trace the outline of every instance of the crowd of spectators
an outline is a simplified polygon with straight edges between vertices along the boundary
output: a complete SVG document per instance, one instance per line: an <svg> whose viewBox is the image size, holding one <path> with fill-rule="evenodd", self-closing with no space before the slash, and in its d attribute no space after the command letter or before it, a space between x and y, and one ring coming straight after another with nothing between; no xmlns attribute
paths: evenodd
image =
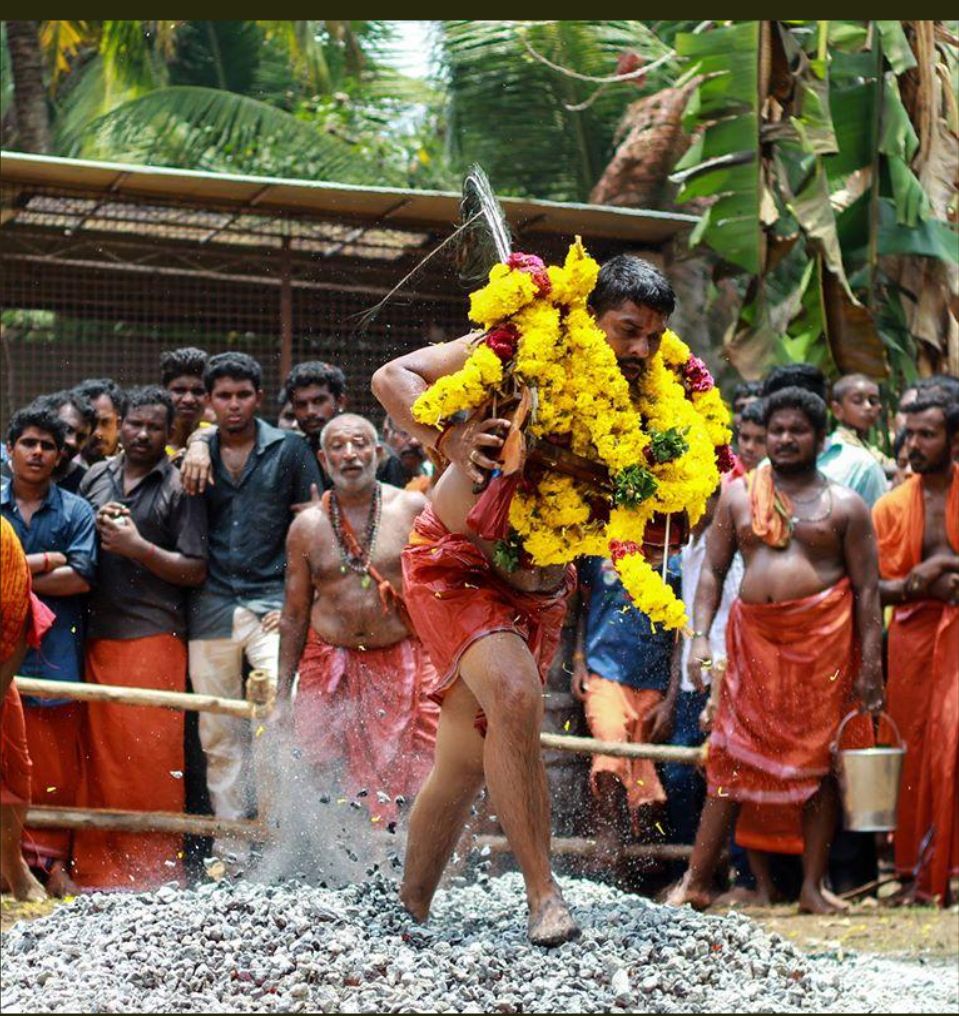
<svg viewBox="0 0 959 1016"><path fill-rule="evenodd" d="M56 616L40 647L29 650L17 672L30 678L240 697L250 669L277 681L289 528L300 512L337 487L325 465L323 430L349 406L343 370L318 360L294 366L275 401L277 426L264 421L261 370L250 356L185 348L162 354L158 383L125 391L108 378L89 380L70 390L41 396L12 415L6 436L0 511L20 540L35 592ZM955 487L959 380L942 374L919 382L902 395L895 420L884 419L878 383L860 374L841 377L830 386L817 368L791 364L732 391L737 463L680 550L665 562L670 583L692 609L708 553L714 513L723 511L733 483L748 489L766 460L766 430L775 393L800 388L832 414L833 426L819 437L817 467L826 479L853 492L878 514L880 590L892 633L888 648L889 706L911 747L903 794L910 801L895 849L896 868L929 895L942 896L959 847L954 817L929 788L937 782L929 716L936 708L955 715L954 661L923 646L907 631L909 616L931 601L938 624L957 603L956 495L944 493L939 545L920 544L910 558L895 548L923 531L922 493L903 523L886 496L919 474ZM218 819L240 819L256 814L248 723L224 714L202 713L196 730L177 711L25 695L23 708L33 804L182 813L197 782ZM572 693L582 702L591 735L602 740L701 746L714 723L717 697L709 688L730 663L726 629L743 580L743 557L737 551L729 562L708 631L694 633L708 644L708 666L690 659L695 641L659 631L632 607L608 559L579 562L580 614L572 663ZM708 789L697 767L596 756L590 772L598 850L612 867L630 842L693 842ZM151 887L186 876L183 837L170 834L26 827L22 834L23 858L48 893ZM801 854L804 833L791 817L744 806L730 846L743 884L766 897L797 891L770 853ZM386 417L373 467L378 482L428 495L433 468L421 444ZM876 838L850 834L833 844L832 886L839 892L876 877ZM897 653L949 674L923 692L903 691ZM243 864L246 841L221 835L207 850ZM24 796L5 790L4 807L25 805ZM897 526L910 526L908 539L885 536Z"/></svg>

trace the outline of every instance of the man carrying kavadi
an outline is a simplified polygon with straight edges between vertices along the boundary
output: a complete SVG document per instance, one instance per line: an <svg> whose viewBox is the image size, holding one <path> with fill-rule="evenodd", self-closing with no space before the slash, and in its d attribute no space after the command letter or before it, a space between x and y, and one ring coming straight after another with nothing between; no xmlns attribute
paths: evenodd
<svg viewBox="0 0 959 1016"><path fill-rule="evenodd" d="M707 370L665 326L675 298L665 278L638 257L617 257L600 269L576 241L562 267L549 267L530 255L515 254L491 270L488 285L472 294L470 316L482 330L449 343L420 349L383 366L373 377L373 390L396 424L451 462L434 489L432 504L419 515L403 559L405 599L415 627L437 668L442 705L434 766L412 810L401 899L415 919L426 920L436 888L475 797L484 782L525 880L529 909L528 936L535 945L557 945L580 934L551 871L549 798L538 738L543 711L541 686L554 653L574 579L572 560L583 554L610 556L635 604L657 622L676 629L686 623L684 608L643 556L644 539L653 540L653 515L688 511L695 521L720 478L716 460L728 459L728 417ZM673 538L682 539L678 517Z"/></svg>

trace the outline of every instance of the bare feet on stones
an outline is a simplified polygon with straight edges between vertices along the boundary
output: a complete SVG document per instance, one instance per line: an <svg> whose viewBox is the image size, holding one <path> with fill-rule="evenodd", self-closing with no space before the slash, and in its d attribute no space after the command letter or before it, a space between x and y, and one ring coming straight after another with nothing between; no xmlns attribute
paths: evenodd
<svg viewBox="0 0 959 1016"><path fill-rule="evenodd" d="M431 899L425 899L407 887L405 883L400 886L399 896L400 901L407 912L418 923L425 923L428 919L431 903Z"/></svg>
<svg viewBox="0 0 959 1016"><path fill-rule="evenodd" d="M571 914L567 905L557 890L555 894L548 897L535 908L531 907L528 925L528 937L532 944L547 947L553 947L578 938L581 933Z"/></svg>
<svg viewBox="0 0 959 1016"><path fill-rule="evenodd" d="M709 891L693 886L688 871L681 881L668 890L663 900L664 905L680 907L688 903L697 911L705 910L713 903L714 895Z"/></svg>
<svg viewBox="0 0 959 1016"><path fill-rule="evenodd" d="M58 898L79 895L81 891L75 882L71 879L62 862L56 861L51 868L46 883L46 891L47 895Z"/></svg>
<svg viewBox="0 0 959 1016"><path fill-rule="evenodd" d="M804 883L800 892L799 901L799 909L800 913L823 914L830 914L842 912L849 909L849 904L825 888L809 883Z"/></svg>
<svg viewBox="0 0 959 1016"><path fill-rule="evenodd" d="M47 894L42 884L38 881L22 858L16 858L9 873L4 872L3 885L4 891L9 891L18 902L39 902L47 899Z"/></svg>

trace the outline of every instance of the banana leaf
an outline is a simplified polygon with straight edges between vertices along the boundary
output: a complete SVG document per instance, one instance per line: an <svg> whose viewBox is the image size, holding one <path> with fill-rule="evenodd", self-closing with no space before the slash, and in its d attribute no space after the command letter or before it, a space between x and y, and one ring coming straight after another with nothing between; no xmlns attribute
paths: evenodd
<svg viewBox="0 0 959 1016"><path fill-rule="evenodd" d="M880 198L879 205L878 251L880 255L907 255L929 257L959 263L959 234L954 226L947 222L931 218L917 222L913 227L904 226L898 220L896 204L890 199Z"/></svg>
<svg viewBox="0 0 959 1016"><path fill-rule="evenodd" d="M765 247L760 224L759 114L761 102L758 71L760 38L760 23L750 20L700 34L682 33L676 39L677 53L689 61L688 72L707 75L692 95L684 116L684 126L691 130L705 126L703 136L677 167L679 171L672 179L682 185L676 200L683 202L698 197L717 196L690 237L690 244L704 242L724 259L754 275L760 272Z"/></svg>
<svg viewBox="0 0 959 1016"><path fill-rule="evenodd" d="M916 66L916 58L908 42L901 22L897 20L877 20L876 23L882 39L883 54L895 73L899 75Z"/></svg>

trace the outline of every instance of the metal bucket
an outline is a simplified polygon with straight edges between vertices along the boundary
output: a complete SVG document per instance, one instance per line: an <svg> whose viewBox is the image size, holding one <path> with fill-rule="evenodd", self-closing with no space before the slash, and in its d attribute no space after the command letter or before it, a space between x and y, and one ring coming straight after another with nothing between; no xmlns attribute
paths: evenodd
<svg viewBox="0 0 959 1016"><path fill-rule="evenodd" d="M902 763L906 748L896 725L888 714L884 714L892 727L899 742L899 747L879 747L863 749L840 749L841 737L846 724L858 712L854 709L840 723L833 748L846 830L861 832L891 831L895 829Z"/></svg>

